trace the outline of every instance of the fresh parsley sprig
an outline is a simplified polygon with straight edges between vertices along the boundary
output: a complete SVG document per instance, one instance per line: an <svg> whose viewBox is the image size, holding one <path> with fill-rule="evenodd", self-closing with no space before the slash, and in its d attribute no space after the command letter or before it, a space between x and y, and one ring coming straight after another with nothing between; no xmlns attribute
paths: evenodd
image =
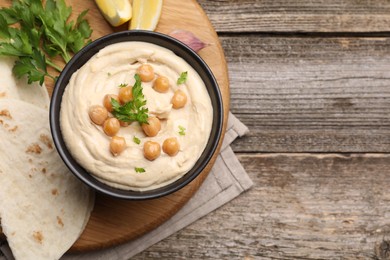
<svg viewBox="0 0 390 260"><path fill-rule="evenodd" d="M137 144L140 144L141 142L141 141L138 137L134 136L133 138L133 142Z"/></svg>
<svg viewBox="0 0 390 260"><path fill-rule="evenodd" d="M143 94L140 76L136 73L134 77L136 81L132 89L133 100L126 103L122 105L116 100L112 98L111 102L113 110L112 113L118 120L125 122L131 122L138 121L140 124L145 123L147 124L148 114L148 108L144 106L146 105L146 100Z"/></svg>
<svg viewBox="0 0 390 260"><path fill-rule="evenodd" d="M184 136L185 136L186 132L185 133L186 128L180 125L178 126L179 130L179 133L178 131L179 135Z"/></svg>
<svg viewBox="0 0 390 260"><path fill-rule="evenodd" d="M42 85L46 76L55 79L55 76L48 74L48 65L59 72L63 69L51 60L58 55L62 57L65 63L69 61L73 53L77 52L85 45L90 42L92 30L85 17L87 10L81 13L75 22L69 20L72 11L71 7L66 6L64 0L47 0L44 5L42 0L13 0L11 7L0 8L0 56L12 56L18 58L13 68L14 75L19 78L26 75L29 83L37 81Z"/></svg>
<svg viewBox="0 0 390 260"><path fill-rule="evenodd" d="M138 173L144 173L145 171L145 169L140 167L135 167L135 172Z"/></svg>
<svg viewBox="0 0 390 260"><path fill-rule="evenodd" d="M185 83L187 79L188 73L186 70L185 72L183 72L181 73L179 78L177 80L177 84L179 85Z"/></svg>
<svg viewBox="0 0 390 260"><path fill-rule="evenodd" d="M46 3L46 11L43 11L38 17L39 22L41 22L45 37L44 40L45 44L43 45L46 52L52 57L60 54L66 63L71 59L72 54L77 52L85 45L90 42L89 38L92 32L92 31L88 23L84 18L88 11L86 10L81 13L77 18L76 22L72 21L67 22L72 12L72 8L66 6L64 0L48 0ZM33 2L37 0L29 0Z"/></svg>

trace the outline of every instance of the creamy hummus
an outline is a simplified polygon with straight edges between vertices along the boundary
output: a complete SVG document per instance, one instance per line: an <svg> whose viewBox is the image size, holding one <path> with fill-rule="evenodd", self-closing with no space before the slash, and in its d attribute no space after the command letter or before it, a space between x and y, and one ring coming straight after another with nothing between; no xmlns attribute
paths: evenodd
<svg viewBox="0 0 390 260"><path fill-rule="evenodd" d="M210 134L213 118L211 101L204 83L198 74L189 64L169 50L153 44L138 42L125 42L107 46L94 56L73 75L63 95L60 116L61 131L68 149L78 163L96 178L114 187L122 189L143 191L157 188L168 184L178 179L191 169L202 153L207 143ZM105 94L118 94L118 86L124 83L132 86L135 81L134 76L138 67L145 63L151 64L156 74L168 77L170 84L170 90L166 93L159 93L152 88L154 82L142 82L143 89L150 115L161 119L161 130L156 137L147 137L137 121L126 127L121 127L117 135L126 138L126 148L119 156L113 156L109 149L110 138L103 132L102 127L91 122L87 110L93 105L101 105ZM180 144L180 150L176 156L169 156L162 151L160 156L155 161L150 161L144 158L143 151L143 145L146 141L151 140L162 145L165 139L171 137L176 137ZM173 94L176 89L181 89L187 94L188 100L184 108L173 109L171 103ZM176 85L181 73L188 71L188 77L184 84ZM140 139L141 143L137 145L133 140L134 136ZM143 168L145 172L136 172L134 168ZM186 135L178 134L184 126Z"/></svg>

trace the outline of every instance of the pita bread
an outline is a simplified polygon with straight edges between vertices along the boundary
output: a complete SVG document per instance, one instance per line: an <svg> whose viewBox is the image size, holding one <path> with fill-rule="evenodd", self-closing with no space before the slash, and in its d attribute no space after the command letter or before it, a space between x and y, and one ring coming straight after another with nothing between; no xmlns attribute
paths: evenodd
<svg viewBox="0 0 390 260"><path fill-rule="evenodd" d="M59 157L51 138L48 111L20 100L0 99L0 214L3 231L15 258L20 260L27 259L59 259L72 245L83 231L88 220L93 206L93 193L70 173Z"/></svg>
<svg viewBox="0 0 390 260"><path fill-rule="evenodd" d="M45 86L41 86L37 83L28 84L26 78L16 79L13 74L12 70L15 60L15 59L8 58L2 57L0 60L0 100L6 98L17 99L22 100L37 106L44 109L49 109L50 98L49 97L48 92Z"/></svg>

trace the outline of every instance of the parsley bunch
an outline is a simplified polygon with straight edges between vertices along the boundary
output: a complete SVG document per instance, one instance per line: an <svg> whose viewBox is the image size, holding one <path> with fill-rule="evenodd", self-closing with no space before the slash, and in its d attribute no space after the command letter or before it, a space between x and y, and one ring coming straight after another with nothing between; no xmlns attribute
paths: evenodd
<svg viewBox="0 0 390 260"><path fill-rule="evenodd" d="M142 92L141 79L139 75L136 73L134 77L136 81L132 89L133 100L121 105L118 101L113 98L111 100L112 107L113 109L112 114L119 120L125 122L132 122L137 121L141 124L144 123L148 123L147 118L148 120L148 108L145 107L146 103L146 100Z"/></svg>
<svg viewBox="0 0 390 260"><path fill-rule="evenodd" d="M44 6L41 0L13 0L10 7L0 9L0 56L12 56L18 58L13 67L13 73L19 78L26 75L30 84L37 81L42 85L46 76L55 79L55 77L49 74L46 67L50 66L59 72L63 69L53 63L52 59L57 56L60 55L66 64L71 58L73 53L77 52L85 45L90 42L90 38L92 31L88 22L84 18L88 11L81 12L76 21L68 21L73 9L67 6L63 0L47 0Z"/></svg>

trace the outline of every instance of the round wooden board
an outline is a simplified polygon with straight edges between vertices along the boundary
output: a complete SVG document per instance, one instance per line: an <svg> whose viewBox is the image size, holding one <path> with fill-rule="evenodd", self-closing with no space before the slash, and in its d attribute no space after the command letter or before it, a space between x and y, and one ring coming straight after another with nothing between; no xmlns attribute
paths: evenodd
<svg viewBox="0 0 390 260"><path fill-rule="evenodd" d="M90 219L83 233L69 251L76 252L81 252L109 247L138 237L159 226L177 212L194 194L207 176L216 158L216 154L201 175L184 188L171 195L157 199L145 201L129 201L110 198L97 194L95 206ZM156 31L168 34L175 29L182 29L190 31L209 45L198 53L205 60L213 72L219 84L224 104L224 120L223 131L225 133L227 117L229 109L229 86L226 61L217 35L203 10L195 0L184 0L180 1L170 0L164 0L163 8L159 23ZM127 29L127 25L116 28L111 27L102 16L93 0L66 0L67 4L73 7L73 17L77 16L82 10L89 9L87 17L93 30L92 40L113 32ZM53 87L53 82L48 81L46 84L51 95ZM10 4L8 0L0 0L0 5L6 6ZM221 145L222 139L217 150L219 151Z"/></svg>

